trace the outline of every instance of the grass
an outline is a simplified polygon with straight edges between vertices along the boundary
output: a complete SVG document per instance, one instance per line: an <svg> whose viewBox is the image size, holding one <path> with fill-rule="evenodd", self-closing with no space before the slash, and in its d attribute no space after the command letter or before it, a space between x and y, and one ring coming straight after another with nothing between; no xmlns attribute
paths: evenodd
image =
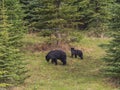
<svg viewBox="0 0 120 90"><path fill-rule="evenodd" d="M11 90L120 90L117 88L109 82L105 80L107 79L104 77L100 71L100 70L104 64L101 58L105 53L105 51L101 48L98 46L101 44L108 43L109 39L91 38L86 38L86 37L78 43L73 43L70 45L75 46L77 47L75 48L82 48L84 52L84 60L80 60L79 58L75 59L70 57L70 53L69 51L65 51L67 52L67 65L65 66L61 65L61 62L58 62L58 65L56 66L50 63L47 63L44 58L46 54L49 51L31 52L29 50L25 52L25 55L28 62L29 62L28 67L30 71L29 74L32 76L26 80L24 84L17 87L15 87ZM24 42L35 43L40 42L38 43L43 42L44 39L40 39L42 38L40 37L29 35L27 35L24 40Z"/></svg>

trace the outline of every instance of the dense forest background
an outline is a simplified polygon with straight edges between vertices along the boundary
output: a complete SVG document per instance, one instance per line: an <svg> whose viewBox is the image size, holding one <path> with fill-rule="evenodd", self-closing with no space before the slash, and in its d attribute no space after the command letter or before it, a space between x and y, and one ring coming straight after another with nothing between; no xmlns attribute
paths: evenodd
<svg viewBox="0 0 120 90"><path fill-rule="evenodd" d="M26 55L26 50L31 50L32 54L35 50L42 52L45 54L47 53L43 51L47 51L55 48L59 48L64 49L67 53L69 50L69 48L78 45L80 45L82 42L83 38L87 37L88 41L87 40L82 43L84 43L91 41L91 43L96 43L91 40L92 39L101 39L101 42L105 40L105 38L109 39L107 43L100 43L99 47L100 45L104 51L105 50L106 54L101 58L104 63L103 67L98 71L100 71L102 75L109 77L110 81L114 81L115 85L119 85L120 83L120 1L118 0L0 0L0 87L7 87L22 84L31 76L29 73L29 63L26 59L28 52ZM30 39L32 43L38 42L37 39L41 41L42 43L32 45L27 41L30 41ZM87 52L86 48L79 48L83 50L86 50ZM27 40L25 39L26 36L30 38ZM31 39L30 35L33 35L32 39ZM38 37L34 39L35 36ZM33 89L36 90L40 90L38 89ZM103 89L99 89L97 90L101 90Z"/></svg>

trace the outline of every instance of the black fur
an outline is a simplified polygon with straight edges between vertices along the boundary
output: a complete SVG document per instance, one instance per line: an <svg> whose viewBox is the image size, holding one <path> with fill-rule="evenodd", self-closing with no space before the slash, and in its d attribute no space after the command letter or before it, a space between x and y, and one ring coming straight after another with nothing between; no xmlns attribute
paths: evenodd
<svg viewBox="0 0 120 90"><path fill-rule="evenodd" d="M73 48L71 48L71 57L74 57L74 55L76 59L78 55L82 60L83 58L83 52L80 50L76 50Z"/></svg>
<svg viewBox="0 0 120 90"><path fill-rule="evenodd" d="M51 62L54 63L55 63L56 66L57 64L57 59L62 60L60 61L64 64L62 65L66 65L67 61L66 63L66 53L64 51L60 50L53 50L49 52L46 56L46 60L48 63L51 58Z"/></svg>

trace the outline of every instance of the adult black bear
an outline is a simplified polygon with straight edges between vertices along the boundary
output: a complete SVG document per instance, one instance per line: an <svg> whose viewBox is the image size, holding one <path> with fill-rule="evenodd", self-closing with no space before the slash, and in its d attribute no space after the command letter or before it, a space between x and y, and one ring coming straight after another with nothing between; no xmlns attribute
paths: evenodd
<svg viewBox="0 0 120 90"><path fill-rule="evenodd" d="M73 48L71 48L71 57L75 56L76 59L78 55L82 60L83 58L83 52L80 50L76 50Z"/></svg>
<svg viewBox="0 0 120 90"><path fill-rule="evenodd" d="M64 51L60 50L53 50L49 52L46 56L46 60L48 63L51 58L51 62L54 63L55 63L56 66L57 64L57 59L62 60L60 61L64 64L62 65L66 65L67 61L66 63L66 53Z"/></svg>

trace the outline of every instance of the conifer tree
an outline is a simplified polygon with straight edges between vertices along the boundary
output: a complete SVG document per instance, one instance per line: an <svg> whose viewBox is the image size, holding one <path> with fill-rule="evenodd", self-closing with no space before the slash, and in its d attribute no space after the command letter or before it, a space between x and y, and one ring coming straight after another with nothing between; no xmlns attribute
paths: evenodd
<svg viewBox="0 0 120 90"><path fill-rule="evenodd" d="M90 6L90 1L88 0L77 0L73 2L73 4L77 9L76 16L77 14L75 22L77 23L77 29L82 30L86 29L86 27L87 29L90 21L90 16L91 16L93 11L92 10Z"/></svg>
<svg viewBox="0 0 120 90"><path fill-rule="evenodd" d="M5 75L7 74L3 72L7 72L8 73L6 69L5 70L6 66L5 63L7 63L7 60L3 60L6 58L6 53L7 49L5 45L7 44L8 34L8 32L7 32L10 25L7 23L7 19L6 10L4 2L4 0L2 1L0 1L0 73L1 71L0 76L0 81L1 87L3 83L7 84L6 79L7 81L8 76Z"/></svg>
<svg viewBox="0 0 120 90"><path fill-rule="evenodd" d="M34 0L34 3L33 0L20 0L20 2L22 5L22 10L24 10L24 18L23 19L26 23L25 24L27 27L31 25L31 21L32 17L35 17L30 13L33 11L34 5L35 7L39 5L36 5L35 1L36 3L36 0Z"/></svg>
<svg viewBox="0 0 120 90"><path fill-rule="evenodd" d="M110 48L107 48L107 57L104 58L106 59L104 59L106 63L105 72L106 75L114 79L116 79L120 84L120 1L116 1L116 4L113 5L113 10L112 8L113 16L113 17L111 21L111 30L113 31L112 34L113 39L108 46Z"/></svg>
<svg viewBox="0 0 120 90"><path fill-rule="evenodd" d="M90 0L89 5L89 10L92 10L92 13L89 17L91 18L87 21L89 21L88 28L90 29L91 27L94 33L95 31L96 36L101 37L103 37L105 32L108 30L108 25L109 21L111 18L111 10L110 12L111 8L112 3L113 5L114 0Z"/></svg>
<svg viewBox="0 0 120 90"><path fill-rule="evenodd" d="M41 29L45 29L48 28L46 29L58 28L66 26L66 24L70 26L73 21L73 19L76 17L73 15L77 14L74 12L77 11L77 10L78 9L71 4L75 1L73 0L66 0L68 1L64 0L32 0L28 2L30 3L26 5L28 6L26 7L28 10L26 19L29 23L28 22L30 29L32 26L32 28L37 30ZM23 1L25 0L20 0Z"/></svg>
<svg viewBox="0 0 120 90"><path fill-rule="evenodd" d="M7 72L1 75L4 77L0 78L1 83L15 84L22 83L23 83L27 76L26 73L27 71L25 67L26 64L25 64L23 55L20 49L21 46L22 48L22 43L21 38L22 40L24 30L23 25L22 18L23 16L20 4L19 5L19 0L8 0L6 1L2 0L0 2L2 5L0 11L1 12L0 19L0 50L0 70L5 72Z"/></svg>

